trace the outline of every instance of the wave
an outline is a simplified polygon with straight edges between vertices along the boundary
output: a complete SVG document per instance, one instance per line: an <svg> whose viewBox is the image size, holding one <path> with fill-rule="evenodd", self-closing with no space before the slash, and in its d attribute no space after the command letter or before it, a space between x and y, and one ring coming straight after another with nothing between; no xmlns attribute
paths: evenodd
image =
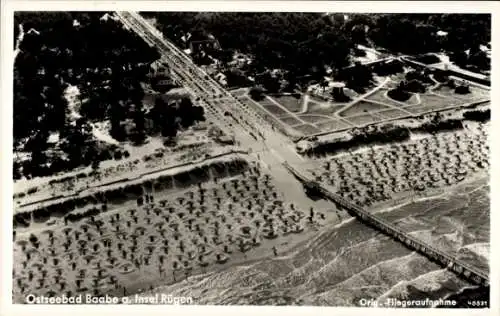
<svg viewBox="0 0 500 316"><path fill-rule="evenodd" d="M482 259L486 262L489 262L490 250L490 243L482 242L484 243L475 243L464 246L459 249L459 251L462 249L466 249L471 252L473 253Z"/></svg>

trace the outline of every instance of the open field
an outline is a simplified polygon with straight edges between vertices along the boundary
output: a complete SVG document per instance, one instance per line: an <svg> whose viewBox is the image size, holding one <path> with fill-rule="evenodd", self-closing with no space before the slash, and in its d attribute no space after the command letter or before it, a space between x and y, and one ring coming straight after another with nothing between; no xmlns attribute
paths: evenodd
<svg viewBox="0 0 500 316"><path fill-rule="evenodd" d="M294 128L305 135L314 134L314 133L318 133L322 130L320 130L316 127L310 124L301 124L303 125L294 126Z"/></svg>
<svg viewBox="0 0 500 316"><path fill-rule="evenodd" d="M241 88L239 89L231 90L230 92L233 96L237 97L245 95L248 91L249 90L245 88Z"/></svg>
<svg viewBox="0 0 500 316"><path fill-rule="evenodd" d="M375 101L398 107L404 106L404 105L397 101L395 101L388 97L388 95L386 98L387 89L382 88L366 97L365 100L368 101Z"/></svg>
<svg viewBox="0 0 500 316"><path fill-rule="evenodd" d="M337 114L342 117L347 117L359 115L361 114L365 114L367 112L371 112L385 110L389 109L391 108L382 104L365 101L360 101L342 111Z"/></svg>
<svg viewBox="0 0 500 316"><path fill-rule="evenodd" d="M301 98L298 99L292 96L282 95L284 96L272 96L271 98L292 112L299 112L302 108L302 103L303 99Z"/></svg>
<svg viewBox="0 0 500 316"><path fill-rule="evenodd" d="M262 173L255 167L239 175L235 174L218 181L201 182L196 186L177 188L166 185L171 190L164 191L158 186L144 187L144 195L138 200L127 200L110 205L101 212L74 222L58 223L49 227L42 222L25 229L18 229L15 239L14 252L14 261L20 265L14 268L14 299L21 302L27 293L38 295L52 295L61 294L72 295L89 293L95 295L111 294L121 295L182 279L189 275L202 272L217 266L226 264L234 258L246 258L246 253L280 237L304 232L326 220L325 214L316 211L309 219L305 214L310 213L283 202L269 175Z"/></svg>
<svg viewBox="0 0 500 316"><path fill-rule="evenodd" d="M341 120L330 120L330 121L319 123L316 126L322 130L340 130L351 127L353 126Z"/></svg>
<svg viewBox="0 0 500 316"><path fill-rule="evenodd" d="M415 115L420 115L427 112L433 111L437 111L448 107L452 107L454 105L452 104L444 104L426 105L422 104L420 105L410 106L404 107L404 111L405 110L414 114Z"/></svg>
<svg viewBox="0 0 500 316"><path fill-rule="evenodd" d="M328 102L318 103L314 101L309 101L307 114L314 114L331 115L337 111L341 110L341 109L347 105L348 104L336 103L332 103Z"/></svg>
<svg viewBox="0 0 500 316"><path fill-rule="evenodd" d="M266 98L258 102L263 106L263 107L276 116L282 116L289 115L289 112L288 112L281 107L277 105L267 98Z"/></svg>
<svg viewBox="0 0 500 316"><path fill-rule="evenodd" d="M257 103L263 108L274 114L280 121L291 129L305 136L322 132L332 132L356 126L380 123L386 120L391 120L399 118L409 118L423 114L428 112L437 111L455 106L457 107L466 102L463 100L437 95L431 92L412 96L411 102L401 103L391 100L384 96L387 90L382 89L346 108L346 105L337 104L329 102L324 102L320 104L315 101L309 100L307 112L302 114L287 112L281 107L274 104L268 99ZM474 86L473 89L483 90ZM336 115L337 110L343 110ZM251 102L249 99L243 102ZM300 124L305 121L307 124ZM485 89L484 93L489 92ZM483 96L485 94L477 94ZM288 96L287 98L295 98ZM415 104L418 100L419 104Z"/></svg>
<svg viewBox="0 0 500 316"><path fill-rule="evenodd" d="M279 120L288 125L291 126L299 124L302 124L302 122L295 117L291 116L283 116L285 117L280 117Z"/></svg>
<svg viewBox="0 0 500 316"><path fill-rule="evenodd" d="M372 113L372 115L373 115L379 118L380 120L391 119L408 116L408 113L400 110L398 109L389 109L391 110L386 110Z"/></svg>
<svg viewBox="0 0 500 316"><path fill-rule="evenodd" d="M471 93L463 95L455 93L453 89L447 86L443 85L433 90L435 93L440 95L454 99L457 99L465 103L468 103L490 98L490 91L476 87L472 86L469 87Z"/></svg>
<svg viewBox="0 0 500 316"><path fill-rule="evenodd" d="M313 124L331 119L333 117L322 115L304 114L300 114L302 115L298 115L299 118L306 122Z"/></svg>
<svg viewBox="0 0 500 316"><path fill-rule="evenodd" d="M427 94L421 94L420 96L421 102L420 106L427 106L425 107L431 106L435 108L438 110L443 108L450 107L455 105L459 106L462 102L455 100L447 98L433 94L429 93L425 93ZM407 106L410 107L417 107L420 105L416 105L414 106Z"/></svg>
<svg viewBox="0 0 500 316"><path fill-rule="evenodd" d="M264 108L273 114L277 117L286 116L290 114L284 110L280 107L276 105L272 104L267 104L269 105L263 105Z"/></svg>
<svg viewBox="0 0 500 316"><path fill-rule="evenodd" d="M360 115L359 115L347 117L345 119L354 125L356 125L360 126L368 124L375 123L379 121L378 117L375 116L370 114L362 114Z"/></svg>

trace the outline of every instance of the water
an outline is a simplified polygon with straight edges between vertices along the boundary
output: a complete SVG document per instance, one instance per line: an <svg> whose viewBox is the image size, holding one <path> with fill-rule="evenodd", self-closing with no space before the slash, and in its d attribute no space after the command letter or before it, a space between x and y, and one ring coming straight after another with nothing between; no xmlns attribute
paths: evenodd
<svg viewBox="0 0 500 316"><path fill-rule="evenodd" d="M383 303L392 300L422 300L455 299L459 308L467 304L467 300L473 298L487 299L489 290L475 287L467 281L431 262L421 255L411 251L400 244L351 218L342 224L322 230L306 244L296 249L287 256L260 261L244 266L233 267L223 271L196 277L178 284L158 289L173 295L191 295L197 304L308 305L335 306L365 306L367 301ZM416 236L429 242L479 268L488 269L489 237L489 186L485 178L459 186L441 198L421 201L388 211L379 213L380 216L397 223Z"/></svg>

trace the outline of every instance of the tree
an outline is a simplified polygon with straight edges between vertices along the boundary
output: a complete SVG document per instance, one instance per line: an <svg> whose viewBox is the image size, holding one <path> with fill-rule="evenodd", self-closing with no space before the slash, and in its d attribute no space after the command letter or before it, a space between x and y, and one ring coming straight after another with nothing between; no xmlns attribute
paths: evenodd
<svg viewBox="0 0 500 316"><path fill-rule="evenodd" d="M280 90L281 86L279 77L272 76L269 72L266 72L259 81L260 81L268 93L278 93Z"/></svg>
<svg viewBox="0 0 500 316"><path fill-rule="evenodd" d="M259 86L255 87L252 87L249 92L250 97L254 100L256 101L260 101L264 99L264 90Z"/></svg>

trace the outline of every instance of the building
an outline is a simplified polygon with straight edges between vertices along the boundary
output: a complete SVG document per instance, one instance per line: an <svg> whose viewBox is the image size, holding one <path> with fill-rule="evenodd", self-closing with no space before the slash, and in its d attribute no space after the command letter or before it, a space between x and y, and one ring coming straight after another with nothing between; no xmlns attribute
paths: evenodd
<svg viewBox="0 0 500 316"><path fill-rule="evenodd" d="M218 82L223 86L227 86L227 78L225 74L224 76L224 74L220 72L218 73L214 76L214 79Z"/></svg>
<svg viewBox="0 0 500 316"><path fill-rule="evenodd" d="M214 38L209 38L209 39L197 41L191 41L189 45L189 50L194 54L198 54L202 52L200 51L211 50L220 50L221 48L219 42Z"/></svg>

